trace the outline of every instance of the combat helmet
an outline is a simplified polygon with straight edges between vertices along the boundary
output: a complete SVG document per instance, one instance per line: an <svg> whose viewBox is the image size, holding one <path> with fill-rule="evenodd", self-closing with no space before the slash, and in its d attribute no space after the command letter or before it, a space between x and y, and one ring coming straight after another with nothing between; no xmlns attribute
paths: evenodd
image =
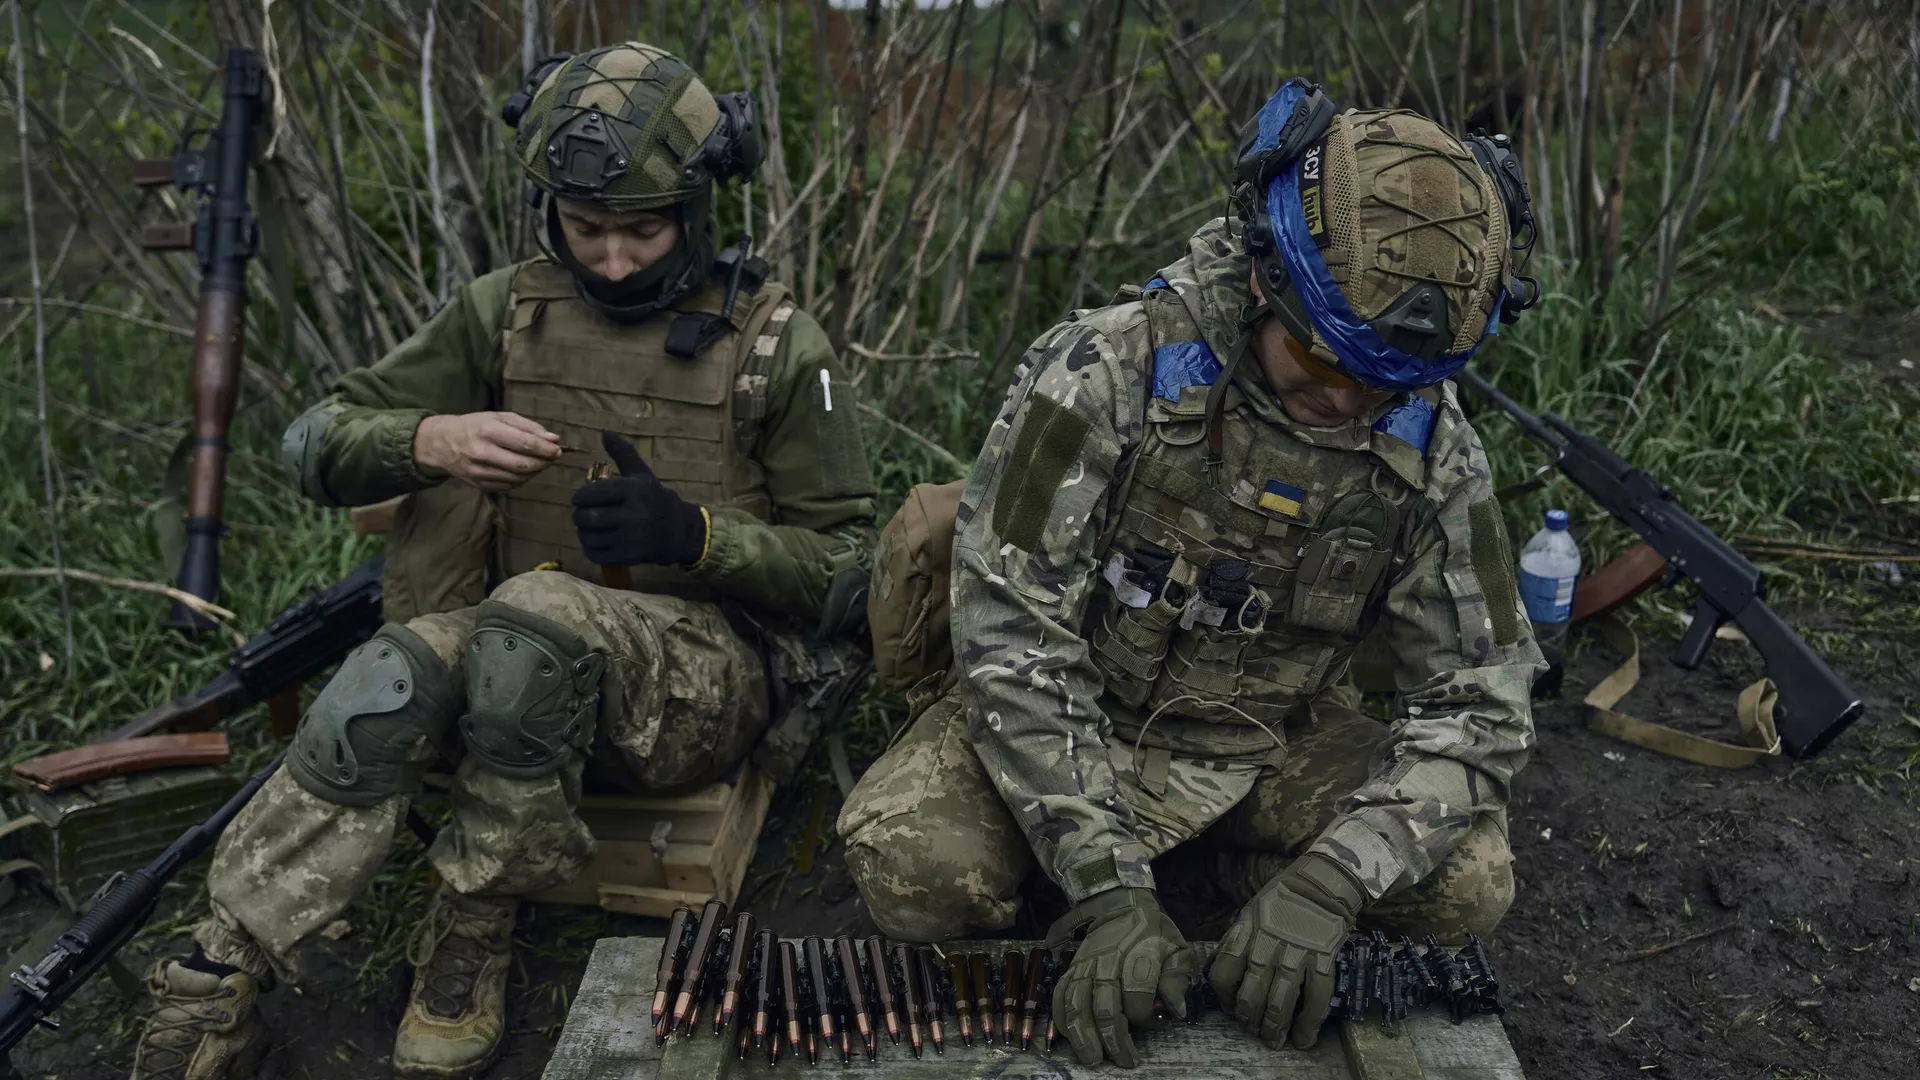
<svg viewBox="0 0 1920 1080"><path fill-rule="evenodd" d="M715 257L710 217L713 183L751 176L762 160L762 148L750 93L713 94L685 62L659 48L639 42L623 42L581 53L552 55L532 72L525 86L502 106L502 119L516 129L515 151L528 185L529 202L544 209L549 253L575 276L585 302L620 322L641 321L670 306L706 281ZM681 238L669 256L616 282L597 275L575 259L561 233L556 203L563 199L614 211L669 211L677 216Z"/></svg>
<svg viewBox="0 0 1920 1080"><path fill-rule="evenodd" d="M1520 274L1534 231L1525 179L1507 136L1475 134L1463 142L1433 121L1407 109L1339 110L1317 85L1297 78L1282 86L1244 129L1234 176L1233 199L1263 306L1287 327L1296 359L1311 372L1333 372L1372 388L1404 391L1437 384L1461 368L1489 335L1538 300L1538 284Z"/></svg>

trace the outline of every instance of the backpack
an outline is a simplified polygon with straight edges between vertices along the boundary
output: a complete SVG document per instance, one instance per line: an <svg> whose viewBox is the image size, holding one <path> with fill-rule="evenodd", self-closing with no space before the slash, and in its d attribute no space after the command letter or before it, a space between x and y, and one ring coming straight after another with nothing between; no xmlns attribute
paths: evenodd
<svg viewBox="0 0 1920 1080"><path fill-rule="evenodd" d="M876 673L884 686L902 692L933 676L948 672L953 664L950 624L951 563L958 507L967 482L958 480L942 484L923 483L914 487L881 532L872 567L867 610Z"/></svg>

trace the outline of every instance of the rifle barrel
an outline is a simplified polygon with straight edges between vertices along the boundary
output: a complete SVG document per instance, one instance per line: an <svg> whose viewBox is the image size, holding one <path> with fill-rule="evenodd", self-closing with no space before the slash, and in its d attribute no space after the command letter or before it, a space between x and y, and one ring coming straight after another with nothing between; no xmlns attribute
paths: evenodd
<svg viewBox="0 0 1920 1080"><path fill-rule="evenodd" d="M1452 375L1453 379L1473 392L1476 396L1508 413L1529 437L1558 452L1564 444L1541 418L1528 411L1476 372L1463 368Z"/></svg>
<svg viewBox="0 0 1920 1080"><path fill-rule="evenodd" d="M251 777L227 803L206 820L190 828L146 866L112 879L92 907L67 930L38 962L11 975L12 986L0 998L0 1056L6 1053L37 1025L52 1023L47 1018L81 986L144 925L152 913L160 891L181 866L204 853L280 766L287 752L283 749L269 765Z"/></svg>

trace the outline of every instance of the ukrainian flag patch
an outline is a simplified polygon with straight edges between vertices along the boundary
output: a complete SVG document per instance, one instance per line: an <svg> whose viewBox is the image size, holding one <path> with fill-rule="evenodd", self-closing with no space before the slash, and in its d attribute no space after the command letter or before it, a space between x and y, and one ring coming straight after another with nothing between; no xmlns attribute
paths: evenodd
<svg viewBox="0 0 1920 1080"><path fill-rule="evenodd" d="M1299 516L1307 494L1304 490L1276 479L1271 479L1266 482L1265 488L1259 499L1259 505L1263 509L1288 516Z"/></svg>

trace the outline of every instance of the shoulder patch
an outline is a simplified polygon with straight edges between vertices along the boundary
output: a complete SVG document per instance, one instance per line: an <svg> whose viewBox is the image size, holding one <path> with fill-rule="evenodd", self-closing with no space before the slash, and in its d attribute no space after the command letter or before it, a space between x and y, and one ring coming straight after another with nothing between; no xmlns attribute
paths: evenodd
<svg viewBox="0 0 1920 1080"><path fill-rule="evenodd" d="M1211 385L1219 376L1221 368L1211 348L1202 340L1169 343L1157 346L1153 354L1152 395L1177 403L1184 388L1197 385Z"/></svg>
<svg viewBox="0 0 1920 1080"><path fill-rule="evenodd" d="M1420 396L1408 395L1405 400L1390 410L1372 425L1372 431L1394 437L1414 448L1423 458L1426 454L1434 425L1435 413L1434 406Z"/></svg>

